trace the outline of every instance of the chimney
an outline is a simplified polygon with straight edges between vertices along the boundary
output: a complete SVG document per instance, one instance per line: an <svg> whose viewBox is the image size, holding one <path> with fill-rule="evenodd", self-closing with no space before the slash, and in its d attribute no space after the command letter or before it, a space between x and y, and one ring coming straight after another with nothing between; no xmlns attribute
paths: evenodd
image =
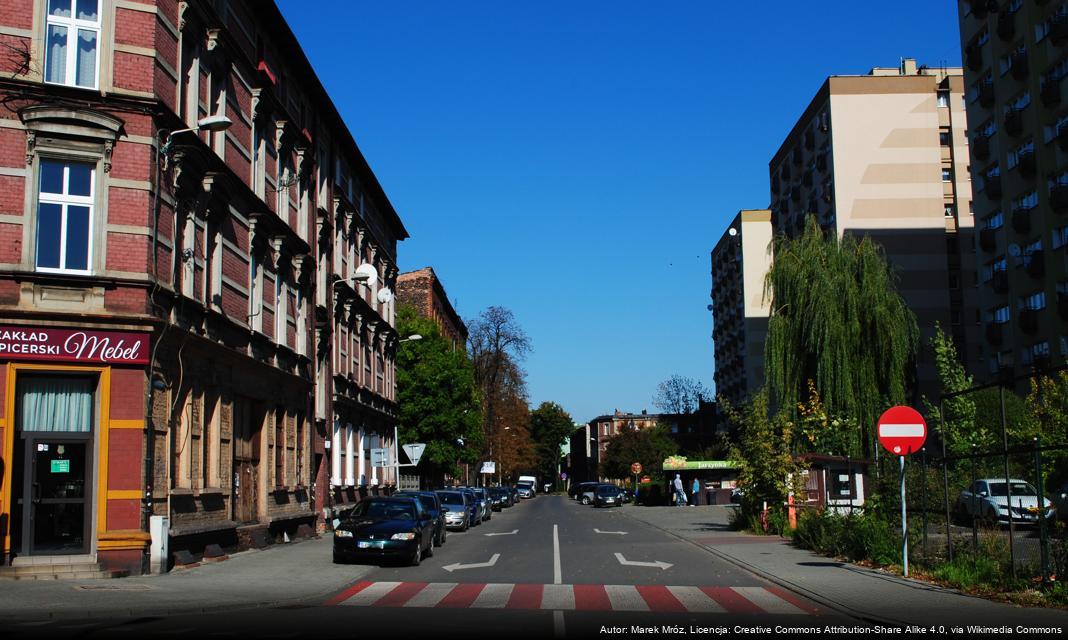
<svg viewBox="0 0 1068 640"><path fill-rule="evenodd" d="M916 60L913 58L903 58L901 62L900 74L906 76L913 75L917 75L917 69Z"/></svg>

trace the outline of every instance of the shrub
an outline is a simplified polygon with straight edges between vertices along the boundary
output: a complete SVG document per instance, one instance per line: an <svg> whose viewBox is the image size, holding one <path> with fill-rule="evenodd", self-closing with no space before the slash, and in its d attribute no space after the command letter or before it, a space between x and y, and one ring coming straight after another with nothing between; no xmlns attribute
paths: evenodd
<svg viewBox="0 0 1068 640"><path fill-rule="evenodd" d="M826 555L845 558L852 561L869 560L881 565L897 564L901 561L900 539L891 522L872 512L844 515L822 509L818 510L805 510L801 515L794 538L798 546Z"/></svg>

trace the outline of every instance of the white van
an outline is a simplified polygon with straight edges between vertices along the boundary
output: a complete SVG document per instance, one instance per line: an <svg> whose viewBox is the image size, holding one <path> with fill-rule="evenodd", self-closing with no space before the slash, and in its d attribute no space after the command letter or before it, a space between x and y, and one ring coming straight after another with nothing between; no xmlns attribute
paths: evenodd
<svg viewBox="0 0 1068 640"><path fill-rule="evenodd" d="M516 485L520 498L532 498L536 496L536 476L519 476Z"/></svg>

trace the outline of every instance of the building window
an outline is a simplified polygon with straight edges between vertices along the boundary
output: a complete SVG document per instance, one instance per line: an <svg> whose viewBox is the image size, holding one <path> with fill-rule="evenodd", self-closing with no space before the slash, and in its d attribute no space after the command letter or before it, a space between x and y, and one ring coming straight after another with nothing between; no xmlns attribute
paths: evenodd
<svg viewBox="0 0 1068 640"><path fill-rule="evenodd" d="M937 94L937 107L949 107L949 92L945 91L939 91Z"/></svg>
<svg viewBox="0 0 1068 640"><path fill-rule="evenodd" d="M983 228L986 229L996 229L1001 228L1004 224L1004 217L1001 211L998 211L984 219Z"/></svg>
<svg viewBox="0 0 1068 640"><path fill-rule="evenodd" d="M100 38L100 23L99 0L48 0L45 42L45 82L96 89L99 64L98 45Z"/></svg>
<svg viewBox="0 0 1068 640"><path fill-rule="evenodd" d="M1046 306L1045 292L1039 292L1028 296L1021 296L1018 301L1018 308L1030 310L1043 310Z"/></svg>
<svg viewBox="0 0 1068 640"><path fill-rule="evenodd" d="M40 163L40 177L37 216L36 265L37 271L50 272L88 273L90 269L95 169L91 164L42 159Z"/></svg>
<svg viewBox="0 0 1068 640"><path fill-rule="evenodd" d="M942 168L942 178L943 182L952 182L952 170L948 168Z"/></svg>
<svg viewBox="0 0 1068 640"><path fill-rule="evenodd" d="M952 142L951 134L947 131L943 131L939 133L940 145L943 146L951 146Z"/></svg>

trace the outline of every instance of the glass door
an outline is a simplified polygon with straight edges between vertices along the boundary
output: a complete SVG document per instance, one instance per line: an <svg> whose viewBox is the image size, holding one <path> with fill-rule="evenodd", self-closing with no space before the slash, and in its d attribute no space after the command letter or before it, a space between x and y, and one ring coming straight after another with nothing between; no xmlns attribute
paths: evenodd
<svg viewBox="0 0 1068 640"><path fill-rule="evenodd" d="M32 461L27 467L28 513L23 539L29 542L29 554L80 554L88 552L87 515L88 511L87 482L89 477L87 456L88 442L84 441L48 439L32 437L26 439L26 459Z"/></svg>

